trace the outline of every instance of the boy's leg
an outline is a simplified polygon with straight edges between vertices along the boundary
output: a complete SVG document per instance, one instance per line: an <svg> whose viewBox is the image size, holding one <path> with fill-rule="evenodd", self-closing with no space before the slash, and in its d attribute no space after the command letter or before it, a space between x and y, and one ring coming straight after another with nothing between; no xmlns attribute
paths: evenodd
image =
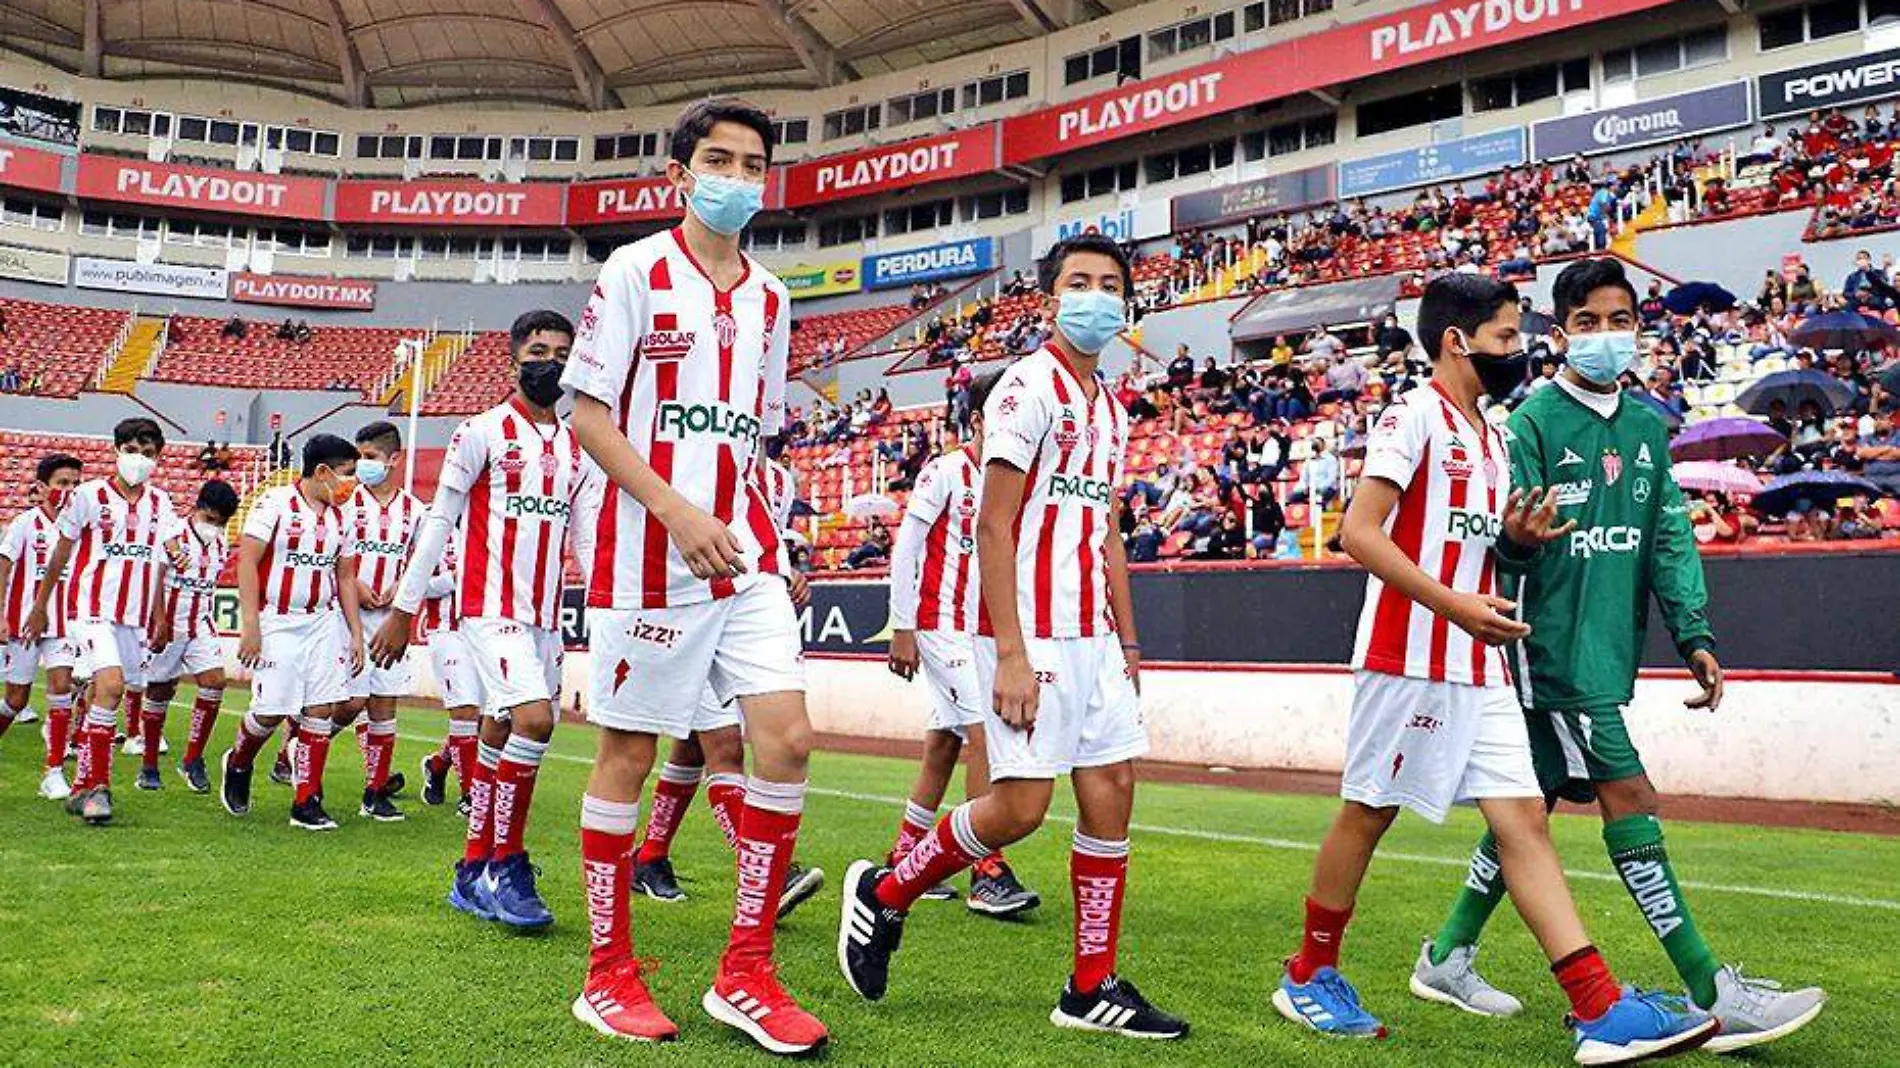
<svg viewBox="0 0 1900 1068"><path fill-rule="evenodd" d="M931 729L926 732L922 757L917 775L908 797L893 846L887 855L887 863L894 864L905 856L929 833L936 821L936 814L963 747L963 740L951 730Z"/></svg>
<svg viewBox="0 0 1900 1068"><path fill-rule="evenodd" d="M598 732L597 755L582 802L581 823L583 884L587 901L591 939L587 977L582 991L571 1008L577 1018L606 1035L644 1041L666 1041L678 1036L677 1027L659 1010L641 978L642 965L633 955L630 914L634 843L641 791L655 757L655 735L601 727Z"/></svg>
<svg viewBox="0 0 1900 1068"><path fill-rule="evenodd" d="M747 783L744 742L738 726L696 733L690 741L698 748L707 771L706 788L708 806L729 848L737 850L738 830L744 806Z"/></svg>
<svg viewBox="0 0 1900 1068"><path fill-rule="evenodd" d="M205 749L215 725L222 703L225 679L222 669L213 668L199 673L195 678L197 689L193 704L186 749L181 762L182 767L202 766Z"/></svg>
<svg viewBox="0 0 1900 1068"><path fill-rule="evenodd" d="M162 783L158 770L160 744L171 703L176 693L176 679L161 681L149 681L144 696L138 725L143 743L141 772L138 783L141 789L158 789Z"/></svg>

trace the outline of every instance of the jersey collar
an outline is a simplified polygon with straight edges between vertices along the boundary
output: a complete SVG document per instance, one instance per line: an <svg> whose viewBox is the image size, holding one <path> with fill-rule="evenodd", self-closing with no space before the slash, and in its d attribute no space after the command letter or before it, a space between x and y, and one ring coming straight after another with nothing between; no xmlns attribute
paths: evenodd
<svg viewBox="0 0 1900 1068"><path fill-rule="evenodd" d="M1081 395L1081 399L1086 403L1092 403L1089 398L1087 389L1084 383L1084 378L1058 346L1046 342L1044 348L1073 382Z"/></svg>
<svg viewBox="0 0 1900 1068"><path fill-rule="evenodd" d="M685 240L682 227L676 226L670 231L677 247L689 263L707 282L717 293L731 294L743 286L750 276L750 259L741 251L741 271L737 279L729 289L723 289L716 284L692 251Z"/></svg>

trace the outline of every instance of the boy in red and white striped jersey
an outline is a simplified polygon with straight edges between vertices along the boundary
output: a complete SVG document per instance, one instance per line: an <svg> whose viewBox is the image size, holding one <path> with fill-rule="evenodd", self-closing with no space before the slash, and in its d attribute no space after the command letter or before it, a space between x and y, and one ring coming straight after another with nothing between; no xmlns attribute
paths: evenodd
<svg viewBox="0 0 1900 1068"><path fill-rule="evenodd" d="M422 756L423 802L435 806L445 803L448 775L454 772L459 792L458 809L466 819L472 808L471 788L479 757L480 714L484 699L480 678L459 628L459 553L452 537L431 577L414 632L416 639L428 647L439 697L448 718L448 732L439 751Z"/></svg>
<svg viewBox="0 0 1900 1068"><path fill-rule="evenodd" d="M242 527L238 570L240 622L239 662L253 670L251 705L232 748L224 754L221 799L227 811L240 817L249 811L254 758L279 722L297 716L291 825L316 832L337 827L322 805L322 780L337 711L347 699L349 678L364 667L364 649L356 575L355 540L343 508L355 491L356 448L343 438L321 433L305 442L301 479L268 491L255 502Z"/></svg>
<svg viewBox="0 0 1900 1068"><path fill-rule="evenodd" d="M0 660L4 661L5 703L0 708L0 735L15 723L31 723L28 701L39 670L46 671L46 762L38 793L48 800L65 800L71 793L63 768L72 723L74 667L78 651L68 632L64 589L56 589L51 599L48 632L35 644L22 639L36 592L58 537L57 518L66 498L80 482L82 462L70 455L52 454L42 458L36 467L32 506L9 522L0 541L0 596L4 596L4 610L0 610Z"/></svg>
<svg viewBox="0 0 1900 1068"><path fill-rule="evenodd" d="M67 626L91 672L88 713L81 737L79 768L67 810L96 826L111 821L110 783L112 746L120 705L128 690L142 689L147 627L158 604L156 583L161 543L173 536L178 519L168 495L148 484L165 441L156 421L143 417L124 420L114 427L115 470L112 476L83 483L66 498L57 523L59 538L45 567L22 638L36 643L50 633L49 605L71 559L74 574L65 587Z"/></svg>
<svg viewBox="0 0 1900 1068"><path fill-rule="evenodd" d="M165 603L153 622L141 725L144 743L138 787L157 790L162 784L158 771L159 741L180 676L191 675L197 687L186 747L178 769L194 793L208 793L210 787L203 754L221 703L225 683L223 649L212 614L218 584L230 553L224 532L241 503L235 490L224 481L212 480L201 486L187 527L165 544L166 558L161 573Z"/></svg>
<svg viewBox="0 0 1900 1068"><path fill-rule="evenodd" d="M402 659L444 549L460 533L459 630L477 671L486 702L477 762L471 778L471 808L463 858L457 862L449 902L462 911L521 929L546 927L554 918L536 889L534 870L525 848L525 834L535 781L553 729L564 653L560 624L562 564L575 500L586 483L584 458L567 424L555 414L561 372L574 336L570 321L553 311L531 311L514 321L510 339L519 388L505 403L462 422L449 441L435 498L421 526L391 612L373 639L373 660L384 668Z"/></svg>

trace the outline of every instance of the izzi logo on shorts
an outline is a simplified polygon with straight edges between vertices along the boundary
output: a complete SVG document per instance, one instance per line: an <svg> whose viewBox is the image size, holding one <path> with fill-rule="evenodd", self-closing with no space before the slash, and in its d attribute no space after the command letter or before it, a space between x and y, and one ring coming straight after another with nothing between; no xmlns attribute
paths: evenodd
<svg viewBox="0 0 1900 1068"><path fill-rule="evenodd" d="M652 644L670 649L675 648L682 632L677 628L644 621L635 621L629 630L629 639Z"/></svg>
<svg viewBox="0 0 1900 1068"><path fill-rule="evenodd" d="M660 404L657 421L657 435L664 440L679 442L690 436L707 434L749 444L756 442L760 432L760 421L750 414L722 404L683 404L676 401Z"/></svg>
<svg viewBox="0 0 1900 1068"><path fill-rule="evenodd" d="M507 494L504 501L503 512L506 517L520 519L553 520L566 520L571 514L571 503L562 499L531 494Z"/></svg>
<svg viewBox="0 0 1900 1068"><path fill-rule="evenodd" d="M1104 507L1109 506L1112 496L1112 486L1106 481L1092 478L1085 475L1070 475L1055 473L1050 476L1049 495L1056 498L1073 498Z"/></svg>

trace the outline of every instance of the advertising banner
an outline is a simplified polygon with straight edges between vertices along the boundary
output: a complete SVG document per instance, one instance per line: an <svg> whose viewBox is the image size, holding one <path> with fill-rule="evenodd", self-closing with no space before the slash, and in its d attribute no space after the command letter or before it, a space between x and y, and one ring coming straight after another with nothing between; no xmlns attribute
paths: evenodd
<svg viewBox="0 0 1900 1068"><path fill-rule="evenodd" d="M224 299L227 294L228 273L223 269L158 263L144 264L136 262L80 256L74 259L73 286L80 288L110 290L207 299Z"/></svg>
<svg viewBox="0 0 1900 1068"><path fill-rule="evenodd" d="M1763 119L1774 119L1820 109L1900 96L1900 49L1891 49L1762 75L1757 79L1759 108Z"/></svg>
<svg viewBox="0 0 1900 1068"><path fill-rule="evenodd" d="M70 262L67 253L0 245L0 277L62 286L66 284Z"/></svg>
<svg viewBox="0 0 1900 1068"><path fill-rule="evenodd" d="M60 186L62 155L27 147L10 141L0 141L0 186L52 192L57 192Z"/></svg>
<svg viewBox="0 0 1900 1068"><path fill-rule="evenodd" d="M335 221L342 223L371 223L397 225L470 226L562 226L568 187L554 182L494 183L471 181L342 180L335 183Z"/></svg>
<svg viewBox="0 0 1900 1068"><path fill-rule="evenodd" d="M566 224L574 226L673 220L683 216L685 208L677 189L664 177L652 177L580 182L567 187Z"/></svg>
<svg viewBox="0 0 1900 1068"><path fill-rule="evenodd" d="M880 254L864 257L862 272L865 287L874 290L936 280L965 277L984 273L994 268L994 243L992 238L984 237L920 248Z"/></svg>
<svg viewBox="0 0 1900 1068"><path fill-rule="evenodd" d="M1339 163L1337 189L1339 198L1351 198L1495 172L1507 166L1518 166L1525 161L1525 129L1517 127Z"/></svg>
<svg viewBox="0 0 1900 1068"><path fill-rule="evenodd" d="M1738 81L1618 107L1537 122L1531 126L1532 158L1545 161L1579 155L1588 156L1684 138L1744 126L1751 121L1749 84Z"/></svg>
<svg viewBox="0 0 1900 1068"><path fill-rule="evenodd" d="M237 271L231 277L230 299L241 302L296 307L371 311L375 305L376 281L367 280L268 275Z"/></svg>
<svg viewBox="0 0 1900 1068"><path fill-rule="evenodd" d="M1032 231L1035 255L1040 256L1059 240L1077 234L1091 232L1102 233L1118 241L1126 242L1167 235L1171 227L1170 204L1157 198L1145 202L1111 209L1039 226Z"/></svg>
<svg viewBox="0 0 1900 1068"><path fill-rule="evenodd" d="M322 220L326 182L320 179L168 164L88 154L80 157L75 191L80 200L97 200L200 211L285 219Z"/></svg>
<svg viewBox="0 0 1900 1068"><path fill-rule="evenodd" d="M852 293L860 291L862 287L859 264L854 259L815 265L798 265L779 272L791 298L795 299Z"/></svg>
<svg viewBox="0 0 1900 1068"><path fill-rule="evenodd" d="M937 136L919 138L795 164L785 169L784 206L795 208L831 200L864 195L982 173L996 169L998 163L992 124Z"/></svg>
<svg viewBox="0 0 1900 1068"><path fill-rule="evenodd" d="M1244 218L1263 213L1301 208L1334 199L1334 168L1327 164L1281 174L1271 175L1202 192L1175 197L1172 202L1172 227L1177 230L1209 225Z"/></svg>

